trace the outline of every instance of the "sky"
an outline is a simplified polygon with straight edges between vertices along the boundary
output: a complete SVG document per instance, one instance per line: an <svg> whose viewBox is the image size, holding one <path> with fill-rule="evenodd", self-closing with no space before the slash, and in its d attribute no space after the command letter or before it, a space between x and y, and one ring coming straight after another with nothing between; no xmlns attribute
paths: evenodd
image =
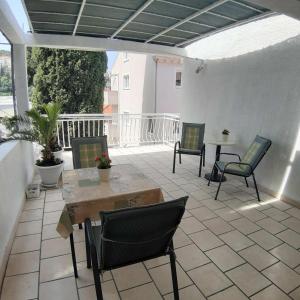
<svg viewBox="0 0 300 300"><path fill-rule="evenodd" d="M117 56L118 52L114 51L107 51L108 63L108 71L111 71L113 64L114 63Z"/></svg>

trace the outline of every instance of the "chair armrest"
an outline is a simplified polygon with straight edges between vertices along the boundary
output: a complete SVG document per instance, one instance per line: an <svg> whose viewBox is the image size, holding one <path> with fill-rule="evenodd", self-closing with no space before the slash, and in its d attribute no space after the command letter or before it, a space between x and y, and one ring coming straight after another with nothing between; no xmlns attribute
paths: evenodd
<svg viewBox="0 0 300 300"><path fill-rule="evenodd" d="M252 175L253 171L253 170L251 165L247 163L239 162L230 162L226 164L224 168L225 173L226 172L226 168L230 165L232 164L235 165L244 165L249 167Z"/></svg>
<svg viewBox="0 0 300 300"><path fill-rule="evenodd" d="M94 246L94 248L96 244L95 241L94 234L93 234L91 221L88 217L85 221L86 235L87 235L86 238L87 238L90 245L90 246Z"/></svg>
<svg viewBox="0 0 300 300"><path fill-rule="evenodd" d="M222 155L227 155L232 156L236 156L240 159L238 160L241 161L241 158L239 154L231 153L227 153L223 152L219 154Z"/></svg>
<svg viewBox="0 0 300 300"><path fill-rule="evenodd" d="M174 153L177 149L177 145L179 145L179 149L181 145L180 141L177 141L174 146Z"/></svg>

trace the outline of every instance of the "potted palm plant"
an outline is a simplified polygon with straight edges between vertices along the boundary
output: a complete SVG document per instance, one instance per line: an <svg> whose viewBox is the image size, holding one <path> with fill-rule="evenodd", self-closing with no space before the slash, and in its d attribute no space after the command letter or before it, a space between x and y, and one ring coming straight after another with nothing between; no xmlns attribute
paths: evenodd
<svg viewBox="0 0 300 300"><path fill-rule="evenodd" d="M24 140L32 142L36 142L40 144L42 148L41 153L41 159L36 160L36 166L40 173L42 184L49 187L57 185L59 177L63 169L63 161L59 158L54 156L53 151L57 140L56 131L57 122L60 112L61 106L55 102L51 102L42 106L41 109L44 114L40 113L37 109L32 109L26 112L26 116L16 116L9 118L5 118L1 121L7 127L10 132L8 140Z"/></svg>

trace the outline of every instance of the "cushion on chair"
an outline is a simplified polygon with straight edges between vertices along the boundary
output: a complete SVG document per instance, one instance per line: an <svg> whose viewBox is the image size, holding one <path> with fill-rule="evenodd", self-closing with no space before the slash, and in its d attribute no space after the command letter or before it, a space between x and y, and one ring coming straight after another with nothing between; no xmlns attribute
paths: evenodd
<svg viewBox="0 0 300 300"><path fill-rule="evenodd" d="M268 139L261 137L257 135L245 154L242 159L242 162L250 164L254 170L263 156L270 146L272 142Z"/></svg>
<svg viewBox="0 0 300 300"><path fill-rule="evenodd" d="M80 146L79 144L80 159L79 157L81 168L84 168L95 167L96 165L95 159L98 155L99 157L103 151L101 144L81 144Z"/></svg>
<svg viewBox="0 0 300 300"><path fill-rule="evenodd" d="M249 164L251 166L253 171L256 167L262 158L265 153L269 148L272 142L268 139L261 137L257 135L240 162ZM232 164L228 166L227 165L225 173L228 173L236 175L244 176L246 177L251 175L251 168L246 165ZM216 164L218 168L221 172L223 172L225 167L228 162L218 161L217 160Z"/></svg>
<svg viewBox="0 0 300 300"><path fill-rule="evenodd" d="M200 150L195 150L191 149L179 148L178 151L178 153L183 154L198 155L199 155L203 152Z"/></svg>
<svg viewBox="0 0 300 300"><path fill-rule="evenodd" d="M104 136L92 137L72 138L71 141L73 159L73 163L74 169L94 167L96 166L95 158L100 155L104 152L108 152L107 140L107 136L105 134Z"/></svg>
<svg viewBox="0 0 300 300"><path fill-rule="evenodd" d="M198 149L199 141L199 132L200 128L194 127L187 127L185 131L184 145L184 148L189 149L196 150Z"/></svg>
<svg viewBox="0 0 300 300"><path fill-rule="evenodd" d="M242 176L248 177L251 173L250 167L244 165L232 164L228 166L227 165L225 174L226 173ZM224 171L225 166L228 162L221 161L217 161L216 164L219 170L222 172Z"/></svg>
<svg viewBox="0 0 300 300"><path fill-rule="evenodd" d="M187 150L196 150L201 151L203 145L205 126L205 124L187 123L183 123L182 126L181 149L185 149L185 154L196 154L192 152L188 152Z"/></svg>

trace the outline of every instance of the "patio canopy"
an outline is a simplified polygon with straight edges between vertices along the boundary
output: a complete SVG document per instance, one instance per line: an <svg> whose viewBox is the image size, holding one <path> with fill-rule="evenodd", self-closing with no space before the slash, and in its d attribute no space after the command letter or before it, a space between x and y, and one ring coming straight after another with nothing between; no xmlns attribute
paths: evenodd
<svg viewBox="0 0 300 300"><path fill-rule="evenodd" d="M86 36L117 39L177 47L184 47L197 40L229 28L269 16L275 13L261 6L241 0L175 0L169 1L163 0L51 0L24 0L30 23L32 32L36 33L81 36Z"/></svg>

